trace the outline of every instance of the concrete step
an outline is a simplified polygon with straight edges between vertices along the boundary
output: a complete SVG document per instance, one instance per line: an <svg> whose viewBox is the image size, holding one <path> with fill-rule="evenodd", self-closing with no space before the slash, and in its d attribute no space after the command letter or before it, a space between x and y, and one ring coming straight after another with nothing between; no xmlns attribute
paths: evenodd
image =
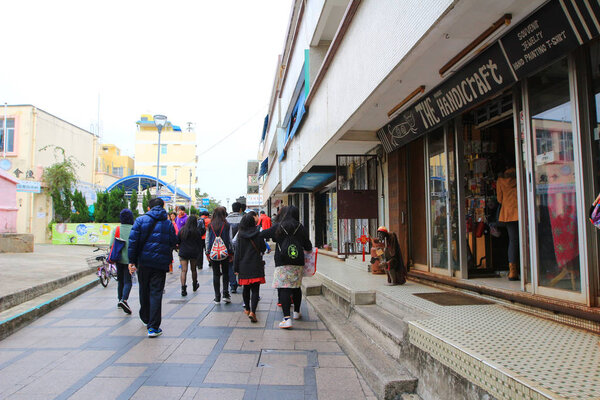
<svg viewBox="0 0 600 400"><path fill-rule="evenodd" d="M90 267L54 280L42 283L4 296L0 296L0 312L4 311L45 294L61 288L72 283L97 271L97 267Z"/></svg>
<svg viewBox="0 0 600 400"><path fill-rule="evenodd" d="M76 280L69 282L65 285L54 290L49 291L34 298L16 305L4 311L0 312L0 340L6 337L40 317L100 283L95 273L88 273Z"/></svg>
<svg viewBox="0 0 600 400"><path fill-rule="evenodd" d="M307 298L320 318L355 365L379 399L391 400L400 398L405 394L414 394L417 384L417 379L409 373L407 369L396 361L379 347L368 337L349 319L344 316L342 312L323 296L309 296Z"/></svg>
<svg viewBox="0 0 600 400"><path fill-rule="evenodd" d="M419 309L414 308L404 303L398 301L380 290L376 290L375 293L376 300L375 304L396 317L402 320L406 321L410 320L427 319L431 318L432 316Z"/></svg>
<svg viewBox="0 0 600 400"><path fill-rule="evenodd" d="M351 256L347 257L345 261L346 265L362 271L368 272L368 264L370 259L370 255L367 254L363 263L362 259L362 255L358 256Z"/></svg>
<svg viewBox="0 0 600 400"><path fill-rule="evenodd" d="M378 306L374 305L368 305L364 306L355 306L349 320L382 350L396 360L401 361L402 346L404 346L408 337L408 324L401 319L396 317Z"/></svg>

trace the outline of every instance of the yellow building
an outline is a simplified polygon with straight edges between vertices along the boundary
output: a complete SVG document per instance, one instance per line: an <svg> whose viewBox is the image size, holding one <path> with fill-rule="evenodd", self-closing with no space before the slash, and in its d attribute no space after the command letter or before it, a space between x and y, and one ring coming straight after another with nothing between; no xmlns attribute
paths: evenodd
<svg viewBox="0 0 600 400"><path fill-rule="evenodd" d="M96 178L95 182L98 186L106 188L119 179L134 174L134 158L121 154L121 150L115 145L111 144L99 144L98 161Z"/></svg>
<svg viewBox="0 0 600 400"><path fill-rule="evenodd" d="M7 106L7 123L6 146L0 141L0 167L21 181L17 193L17 233L29 233L34 235L36 244L50 242L46 230L53 217L51 199L40 190L43 169L58 161L52 148L40 152L45 146L59 146L65 150L65 155L74 157L83 164L77 171L78 179L77 188L84 193L89 203L95 202L96 194L94 185L98 139L95 135L72 124L31 105ZM0 108L0 133L3 129L4 110Z"/></svg>
<svg viewBox="0 0 600 400"><path fill-rule="evenodd" d="M196 140L196 133L192 131L185 131L168 121L161 133L160 162L159 178L167 183L175 185L181 190L191 196L194 203L194 190L197 184L197 176L196 172L197 158L196 151L197 147ZM156 176L157 172L158 140L158 133L152 115L142 115L137 124L138 129L136 134L135 153L135 173Z"/></svg>

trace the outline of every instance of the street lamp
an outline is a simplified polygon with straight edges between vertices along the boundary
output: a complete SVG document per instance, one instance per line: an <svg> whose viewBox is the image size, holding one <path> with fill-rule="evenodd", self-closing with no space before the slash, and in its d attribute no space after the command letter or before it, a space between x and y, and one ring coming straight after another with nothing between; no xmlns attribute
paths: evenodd
<svg viewBox="0 0 600 400"><path fill-rule="evenodd" d="M157 164L156 187L156 197L160 194L159 180L160 170L160 156L161 150L160 146L161 146L160 142L161 132L167 121L167 117L163 115L154 115L153 119L158 131L158 147Z"/></svg>

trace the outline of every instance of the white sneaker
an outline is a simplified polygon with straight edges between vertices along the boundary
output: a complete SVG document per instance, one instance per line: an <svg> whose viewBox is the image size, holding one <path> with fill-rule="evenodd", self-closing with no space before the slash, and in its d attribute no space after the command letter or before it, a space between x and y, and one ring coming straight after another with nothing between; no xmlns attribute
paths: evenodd
<svg viewBox="0 0 600 400"><path fill-rule="evenodd" d="M285 329L292 328L292 319L290 318L286 319L283 320L283 321L279 323L279 328Z"/></svg>
<svg viewBox="0 0 600 400"><path fill-rule="evenodd" d="M230 297L225 297L224 296L223 301L228 304L232 302L231 301Z"/></svg>
<svg viewBox="0 0 600 400"><path fill-rule="evenodd" d="M298 320L302 318L302 316L300 312L295 312L294 310L293 314L293 318L294 320Z"/></svg>

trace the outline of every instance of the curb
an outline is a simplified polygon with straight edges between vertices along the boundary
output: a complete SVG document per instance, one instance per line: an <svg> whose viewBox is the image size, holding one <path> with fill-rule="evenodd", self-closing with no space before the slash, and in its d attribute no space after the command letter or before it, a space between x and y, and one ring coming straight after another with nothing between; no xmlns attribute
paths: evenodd
<svg viewBox="0 0 600 400"><path fill-rule="evenodd" d="M60 288L65 286L70 283L74 282L88 275L97 271L97 267L91 267L69 275L47 282L13 293L0 297L0 312L7 310L15 306L34 299L39 296Z"/></svg>
<svg viewBox="0 0 600 400"><path fill-rule="evenodd" d="M34 321L38 318L51 311L99 284L99 280L96 278L89 282L51 299L40 304L28 310L0 322L0 340L4 339L16 331Z"/></svg>

